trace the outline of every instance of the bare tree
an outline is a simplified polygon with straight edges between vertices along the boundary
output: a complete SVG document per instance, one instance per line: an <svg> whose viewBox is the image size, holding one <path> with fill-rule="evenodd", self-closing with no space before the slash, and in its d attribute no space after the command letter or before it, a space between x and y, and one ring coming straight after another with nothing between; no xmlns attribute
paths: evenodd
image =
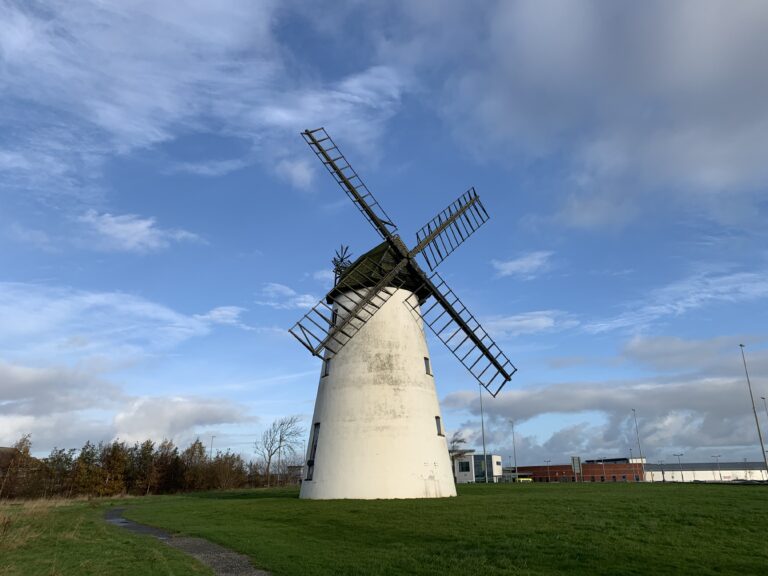
<svg viewBox="0 0 768 576"><path fill-rule="evenodd" d="M270 427L263 432L260 440L255 442L255 452L263 462L267 486L270 486L270 472L273 460L277 457L279 466L279 460L283 454L290 455L295 454L297 448L300 444L304 431L300 424L299 416L288 416L274 421Z"/></svg>
<svg viewBox="0 0 768 576"><path fill-rule="evenodd" d="M469 453L470 451L463 446L467 443L467 441L462 434L460 430L453 433L448 442L449 453L455 483L456 481L455 461Z"/></svg>

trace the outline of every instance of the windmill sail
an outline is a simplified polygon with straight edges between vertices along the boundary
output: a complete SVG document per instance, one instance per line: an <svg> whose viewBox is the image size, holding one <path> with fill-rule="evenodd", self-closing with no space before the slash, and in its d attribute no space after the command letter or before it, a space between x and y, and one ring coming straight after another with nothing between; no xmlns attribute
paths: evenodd
<svg viewBox="0 0 768 576"><path fill-rule="evenodd" d="M397 228L341 152L324 128L313 130L306 130L301 134L312 150L321 161L331 175L369 222L377 231L383 239L388 239L396 232Z"/></svg>
<svg viewBox="0 0 768 576"><path fill-rule="evenodd" d="M420 315L423 321L480 383L495 397L510 379L517 369L500 349L486 331L440 276L435 272L428 281L434 301L425 304L419 309L414 306L414 311Z"/></svg>
<svg viewBox="0 0 768 576"><path fill-rule="evenodd" d="M416 296L407 300L413 309L458 359L494 397L517 370L479 323L437 273L428 278L414 258L422 253L431 271L490 218L474 189L470 189L424 226L417 234L417 246L410 252L396 232L397 228L362 181L324 128L303 131L302 136L335 180L385 241L336 274L336 286L289 330L313 355L329 357L337 353L382 307L401 287Z"/></svg>
<svg viewBox="0 0 768 576"><path fill-rule="evenodd" d="M475 190L471 188L429 222L417 232L418 244L413 253L421 252L432 272L437 266L472 234L489 219L489 215L482 204Z"/></svg>

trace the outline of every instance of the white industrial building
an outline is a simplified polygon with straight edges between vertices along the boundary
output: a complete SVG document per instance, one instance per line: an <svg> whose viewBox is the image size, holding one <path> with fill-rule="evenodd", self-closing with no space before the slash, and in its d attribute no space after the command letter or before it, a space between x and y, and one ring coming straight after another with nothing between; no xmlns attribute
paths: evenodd
<svg viewBox="0 0 768 576"><path fill-rule="evenodd" d="M502 458L500 455L492 454L487 454L485 458L485 462L482 454L474 454L473 450L468 451L462 451L457 455L452 455L455 476L457 484L472 483L484 483L486 466L488 471L488 483L496 483L500 481L503 473Z"/></svg>
<svg viewBox="0 0 768 576"><path fill-rule="evenodd" d="M650 464L644 464L645 474L645 481L650 482L717 482L740 481L768 481L768 475L763 462L745 462L696 463L676 462Z"/></svg>

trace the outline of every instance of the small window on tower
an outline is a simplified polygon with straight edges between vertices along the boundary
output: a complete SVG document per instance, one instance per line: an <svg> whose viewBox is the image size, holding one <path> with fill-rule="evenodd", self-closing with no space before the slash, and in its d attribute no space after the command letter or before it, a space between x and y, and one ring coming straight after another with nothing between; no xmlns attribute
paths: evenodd
<svg viewBox="0 0 768 576"><path fill-rule="evenodd" d="M424 361L426 373L428 375L432 375L431 369L430 360L428 357L424 357Z"/></svg>
<svg viewBox="0 0 768 576"><path fill-rule="evenodd" d="M437 431L438 436L444 436L444 433L442 429L441 420L440 416L436 416L435 419Z"/></svg>
<svg viewBox="0 0 768 576"><path fill-rule="evenodd" d="M323 360L323 364L322 377L324 377L328 376L330 369L331 358L327 358Z"/></svg>

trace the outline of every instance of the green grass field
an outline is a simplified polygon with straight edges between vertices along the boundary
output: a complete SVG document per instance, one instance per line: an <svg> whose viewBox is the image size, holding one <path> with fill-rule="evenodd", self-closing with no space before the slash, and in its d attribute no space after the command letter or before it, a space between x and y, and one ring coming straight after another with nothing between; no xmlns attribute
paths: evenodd
<svg viewBox="0 0 768 576"><path fill-rule="evenodd" d="M459 498L439 500L375 501L300 501L295 490L261 490L210 493L182 496L136 498L128 501L128 518L189 535L202 537L249 555L257 566L279 575L400 574L551 574L572 573L623 574L728 574L751 575L768 573L768 487L740 485L677 485L589 484L462 486ZM59 520L59 530L37 528L38 535L8 551L0 540L0 574L193 574L194 565L158 543L147 542L99 524L100 513L115 500L96 504L78 503L54 508L51 514ZM64 561L61 542L66 534L69 553L81 562ZM99 570L118 561L130 570ZM56 571L44 570L57 554Z"/></svg>
<svg viewBox="0 0 768 576"><path fill-rule="evenodd" d="M0 503L0 576L104 575L116 576L153 575L211 575L209 570L180 552L146 536L135 536L108 524L103 519L105 506L112 505L112 501L59 500L13 503Z"/></svg>

